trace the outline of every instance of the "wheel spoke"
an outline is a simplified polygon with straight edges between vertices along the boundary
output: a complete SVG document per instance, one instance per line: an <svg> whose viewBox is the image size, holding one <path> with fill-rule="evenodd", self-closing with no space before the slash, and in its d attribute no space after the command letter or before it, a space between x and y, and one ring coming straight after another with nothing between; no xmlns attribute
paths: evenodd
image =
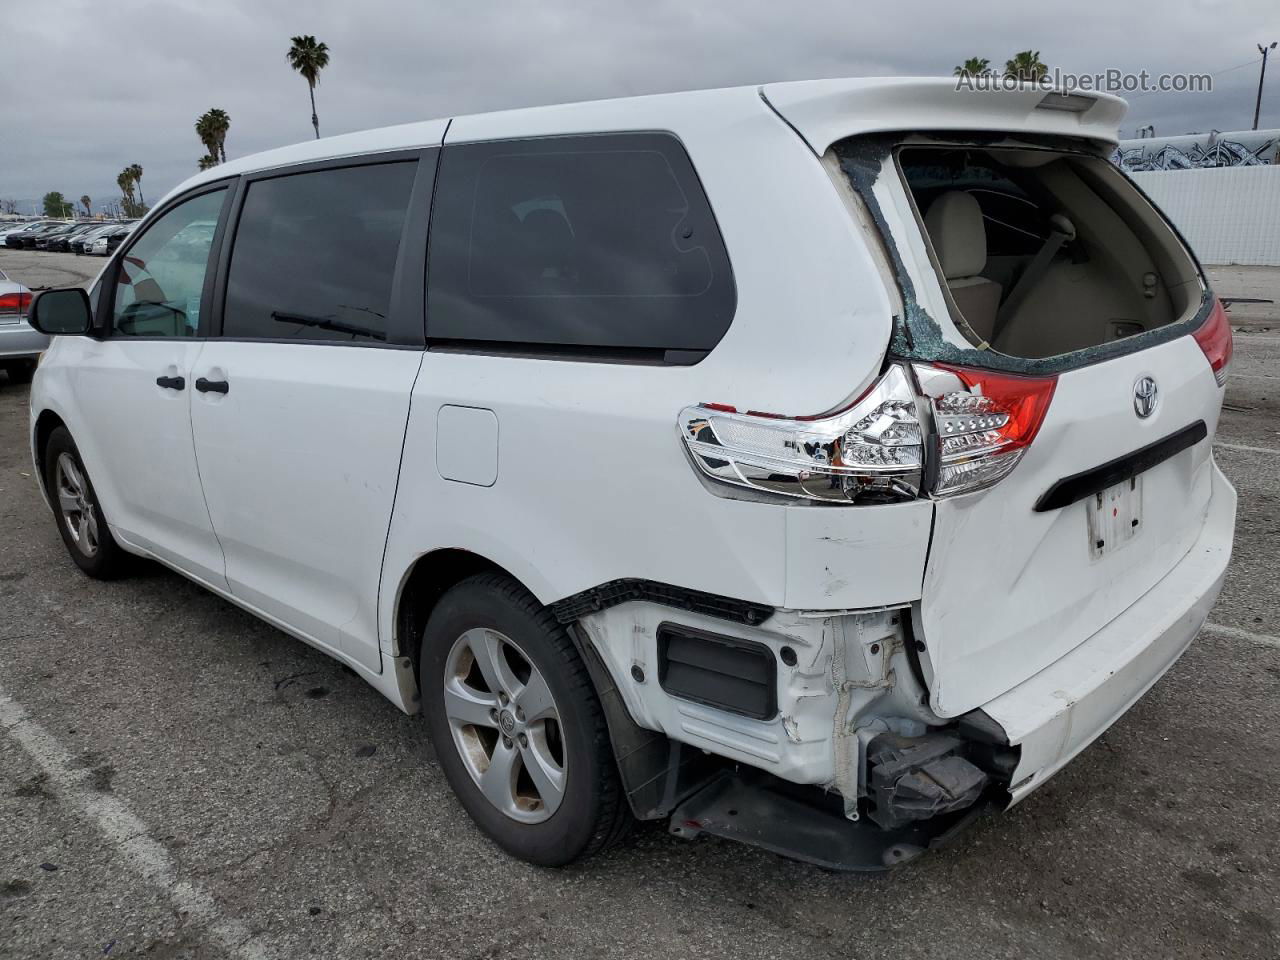
<svg viewBox="0 0 1280 960"><path fill-rule="evenodd" d="M564 771L551 757L542 731L532 731L527 744L520 748L521 758L537 790L540 799L548 814L553 814L563 800L565 777Z"/></svg>
<svg viewBox="0 0 1280 960"><path fill-rule="evenodd" d="M505 746L501 738L495 744L488 766L479 779L481 791L492 804L504 812L512 812L515 807L516 780L518 772L517 758L518 754L515 748Z"/></svg>
<svg viewBox="0 0 1280 960"><path fill-rule="evenodd" d="M445 687L444 698L446 715L452 720L459 723L493 728L497 726L489 712L497 707L496 695L484 694L455 679L448 682Z"/></svg>
<svg viewBox="0 0 1280 960"><path fill-rule="evenodd" d="M521 688L513 699L523 712L524 723L532 724L539 720L550 718L558 719L554 701L548 686L541 673L534 669L527 683Z"/></svg>
<svg viewBox="0 0 1280 960"><path fill-rule="evenodd" d="M88 549L91 552L97 548L99 539L98 534L98 528L95 514L91 506L86 508L82 515L82 531L85 536Z"/></svg>
<svg viewBox="0 0 1280 960"><path fill-rule="evenodd" d="M482 628L469 631L465 636L477 665L481 672L489 689L495 696L499 693L504 693L510 698L520 685L510 670L502 650L503 642L502 638L491 631Z"/></svg>
<svg viewBox="0 0 1280 960"><path fill-rule="evenodd" d="M59 504L64 514L69 514L78 513L80 510L78 499L74 494L60 487L58 491L58 496Z"/></svg>
<svg viewBox="0 0 1280 960"><path fill-rule="evenodd" d="M487 638L487 632L482 629L474 629L468 631L463 635L462 640L470 651L476 666L479 670L489 691L496 696L500 688L491 655Z"/></svg>
<svg viewBox="0 0 1280 960"><path fill-rule="evenodd" d="M82 478L76 465L69 455L63 453L58 462L69 490L76 495L83 495L84 491Z"/></svg>

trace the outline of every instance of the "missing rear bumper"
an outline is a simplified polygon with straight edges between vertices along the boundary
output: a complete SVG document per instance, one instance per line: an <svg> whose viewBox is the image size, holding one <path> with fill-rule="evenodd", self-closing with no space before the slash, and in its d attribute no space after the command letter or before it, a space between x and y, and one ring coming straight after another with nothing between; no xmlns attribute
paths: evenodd
<svg viewBox="0 0 1280 960"><path fill-rule="evenodd" d="M690 840L704 833L747 843L793 859L807 862L832 870L857 872L880 871L904 864L928 850L944 846L986 811L989 805L982 797L965 809L890 829L883 829L864 818L856 823L845 818L841 797L816 788L796 786L753 770L726 771L675 809L670 820L670 833Z"/></svg>

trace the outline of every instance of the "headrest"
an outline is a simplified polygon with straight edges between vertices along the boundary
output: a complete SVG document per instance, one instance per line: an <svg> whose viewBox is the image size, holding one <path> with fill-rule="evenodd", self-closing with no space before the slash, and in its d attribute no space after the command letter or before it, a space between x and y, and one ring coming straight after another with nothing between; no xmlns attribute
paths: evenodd
<svg viewBox="0 0 1280 960"><path fill-rule="evenodd" d="M937 198L930 206L925 216L925 224L946 280L979 275L986 266L987 252L985 229L979 204L973 196L963 191L948 191Z"/></svg>

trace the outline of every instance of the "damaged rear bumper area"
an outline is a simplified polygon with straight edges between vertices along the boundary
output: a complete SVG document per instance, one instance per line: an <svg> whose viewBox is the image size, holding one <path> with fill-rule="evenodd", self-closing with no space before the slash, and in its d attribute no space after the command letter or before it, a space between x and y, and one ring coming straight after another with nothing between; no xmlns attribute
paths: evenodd
<svg viewBox="0 0 1280 960"><path fill-rule="evenodd" d="M822 802L830 797L812 789L801 789L754 771L725 772L675 810L671 818L670 832L689 840L704 833L757 846L778 854L833 870L865 872L888 869L906 863L930 849L939 849L991 807L991 803L975 803L963 810L888 830L869 824L852 824L843 817L838 804Z"/></svg>
<svg viewBox="0 0 1280 960"><path fill-rule="evenodd" d="M1018 754L990 722L944 722L929 710L907 608L815 613L779 610L751 624L642 599L618 604L575 619L571 629L596 682L632 810L641 819L669 819L671 833L688 839L706 833L734 839L836 870L880 870L899 865L946 841L990 807L1004 805Z"/></svg>
<svg viewBox="0 0 1280 960"><path fill-rule="evenodd" d="M724 770L671 814L670 832L688 840L704 833L746 843L829 869L847 871L877 871L905 864L928 850L942 847L996 803L1001 782L967 759L968 743L955 736L940 734L911 738L885 733L871 741L869 781L872 794L861 822L849 822L842 798L816 788L793 785L754 770Z"/></svg>
<svg viewBox="0 0 1280 960"><path fill-rule="evenodd" d="M1188 553L1165 578L1110 624L1043 671L969 713L950 720L933 713L921 661L930 651L913 633L912 605L853 611L757 610L750 617L704 604L674 605L642 596L566 619L596 682L631 808L639 819L668 819L671 832L686 839L706 834L747 842L786 856L841 870L880 870L899 865L952 839L987 810L1009 807L1040 785L1109 727L1170 668L1201 628L1220 589L1230 555L1235 493L1215 467L1214 492L1202 532Z"/></svg>

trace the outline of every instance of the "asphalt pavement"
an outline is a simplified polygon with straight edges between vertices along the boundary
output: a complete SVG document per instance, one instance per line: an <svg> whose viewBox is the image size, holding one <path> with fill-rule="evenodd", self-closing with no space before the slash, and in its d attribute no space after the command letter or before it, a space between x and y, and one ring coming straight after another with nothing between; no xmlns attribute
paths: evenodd
<svg viewBox="0 0 1280 960"><path fill-rule="evenodd" d="M27 447L28 389L0 380L0 958L141 957L157 958L380 957L852 958L1271 957L1280 955L1280 606L1275 568L1280 492L1280 306L1242 303L1232 310L1237 346L1216 455L1240 494L1237 539L1228 581L1204 633L1164 679L1104 736L1059 775L1011 812L983 821L951 847L889 874L842 876L714 838L685 842L645 824L611 852L579 866L551 872L510 860L479 834L453 799L418 719L405 717L342 666L158 566L117 584L91 581L70 562L35 485ZM32 286L83 281L104 262L53 254L0 254L0 267ZM1280 270L1215 269L1218 293L1280 299Z"/></svg>

